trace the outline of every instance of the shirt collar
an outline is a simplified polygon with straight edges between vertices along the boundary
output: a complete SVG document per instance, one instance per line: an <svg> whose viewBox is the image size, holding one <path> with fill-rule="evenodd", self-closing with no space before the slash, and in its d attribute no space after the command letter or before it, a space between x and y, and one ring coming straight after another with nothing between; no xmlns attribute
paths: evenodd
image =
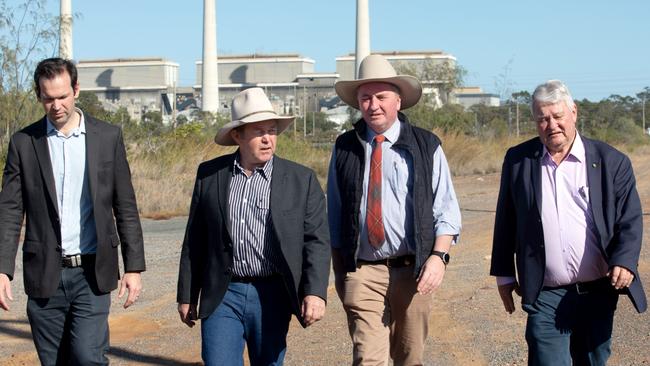
<svg viewBox="0 0 650 366"><path fill-rule="evenodd" d="M273 157L268 161L261 167L256 167L252 174L259 172L265 180L270 180L271 174L272 174L274 157ZM240 160L240 154L237 150L233 164L233 176L238 173L245 174L244 169L239 162Z"/></svg>
<svg viewBox="0 0 650 366"><path fill-rule="evenodd" d="M73 129L71 135L78 136L81 134L86 134L85 124L85 120L84 115L81 109L75 107L75 111L80 115L80 119L79 126ZM48 136L54 135L58 135L59 132L54 125L46 115L47 133Z"/></svg>
<svg viewBox="0 0 650 366"><path fill-rule="evenodd" d="M569 152L565 160L570 159L568 158L573 158L579 162L583 164L586 160L586 154L584 144L577 130L576 131L576 136ZM544 158L548 161L553 161L548 150L544 144L543 150L544 154Z"/></svg>
<svg viewBox="0 0 650 366"><path fill-rule="evenodd" d="M389 129L385 131L382 135L391 143L395 143L400 135L401 127L401 123L398 118ZM367 134L366 138L368 143L372 143L374 137L378 135L377 133L370 128L367 128Z"/></svg>

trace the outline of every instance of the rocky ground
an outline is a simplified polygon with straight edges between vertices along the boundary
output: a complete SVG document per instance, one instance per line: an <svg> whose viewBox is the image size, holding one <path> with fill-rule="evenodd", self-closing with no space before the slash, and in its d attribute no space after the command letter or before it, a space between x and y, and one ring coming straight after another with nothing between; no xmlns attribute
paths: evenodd
<svg viewBox="0 0 650 366"><path fill-rule="evenodd" d="M493 278L488 276L491 240L499 174L481 176L465 176L455 178L456 188L463 211L463 231L459 245L452 249L452 262L449 267L443 285L436 294L436 306L430 320L431 331L426 350L426 365L526 365L526 348L524 338L525 315L520 308L511 316L505 312L498 297ZM126 311L121 307L123 300L119 300L114 292L110 319L111 337L110 361L116 365L200 365L200 339L198 327L189 329L179 321L175 303L175 292L179 253L186 217L162 221L143 221L147 254L148 271L143 274L145 290L138 303ZM351 346L341 305L331 285L327 313L324 320L304 331L294 319L289 333L286 365L343 365L351 363ZM620 298L613 336L613 354L609 365L650 365L650 322L647 314L637 314L626 298ZM38 364L24 310L26 298L22 291L21 269L19 264L14 285L14 301L10 312L0 313L0 365L31 365ZM650 212L650 157L633 158L639 190L645 210ZM646 283L646 288L650 288L650 230L645 230L640 269ZM644 214L645 228L650 227L650 215Z"/></svg>

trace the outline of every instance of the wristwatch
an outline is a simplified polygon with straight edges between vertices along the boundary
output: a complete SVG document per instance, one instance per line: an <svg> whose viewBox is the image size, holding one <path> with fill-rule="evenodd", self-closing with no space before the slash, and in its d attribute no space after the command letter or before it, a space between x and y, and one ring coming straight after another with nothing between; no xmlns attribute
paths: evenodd
<svg viewBox="0 0 650 366"><path fill-rule="evenodd" d="M450 256L449 253L440 251L435 251L435 249L432 253L432 255L438 256L441 259L445 266L447 266L450 260Z"/></svg>

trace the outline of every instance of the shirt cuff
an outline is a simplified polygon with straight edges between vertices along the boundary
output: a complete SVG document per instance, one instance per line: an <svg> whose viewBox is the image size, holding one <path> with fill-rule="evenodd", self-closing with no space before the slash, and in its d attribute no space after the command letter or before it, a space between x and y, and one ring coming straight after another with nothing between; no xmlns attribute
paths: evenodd
<svg viewBox="0 0 650 366"><path fill-rule="evenodd" d="M508 285L509 284L517 282L515 277L503 276L496 276L496 281L498 286Z"/></svg>

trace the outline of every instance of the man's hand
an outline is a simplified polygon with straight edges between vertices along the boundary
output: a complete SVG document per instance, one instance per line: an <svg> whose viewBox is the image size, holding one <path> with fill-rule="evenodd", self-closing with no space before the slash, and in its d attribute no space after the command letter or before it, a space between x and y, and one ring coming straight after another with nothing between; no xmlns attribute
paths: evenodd
<svg viewBox="0 0 650 366"><path fill-rule="evenodd" d="M132 305L138 298L141 292L142 288L141 276L139 272L126 272L123 276L118 294L118 298L122 298L128 288L128 295L126 300L123 306L125 309Z"/></svg>
<svg viewBox="0 0 650 366"><path fill-rule="evenodd" d="M7 299L12 301L14 300L12 296L11 287L10 281L8 276L4 273L0 273L0 307L6 311L10 311L10 307Z"/></svg>
<svg viewBox="0 0 650 366"><path fill-rule="evenodd" d="M610 277L612 286L613 286L618 290L629 287L633 281L635 276L631 271L624 267L618 266L614 266L611 270L607 275Z"/></svg>
<svg viewBox="0 0 650 366"><path fill-rule="evenodd" d="M423 295L428 295L438 288L442 282L446 268L441 258L435 255L431 255L424 264L417 279L417 292Z"/></svg>
<svg viewBox="0 0 650 366"><path fill-rule="evenodd" d="M178 311L181 321L191 328L195 325L195 320L197 320L197 304L178 303Z"/></svg>
<svg viewBox="0 0 650 366"><path fill-rule="evenodd" d="M325 301L321 298L317 296L313 295L307 295L303 300L301 308L301 315L306 325L309 326L318 321L324 316L325 312Z"/></svg>
<svg viewBox="0 0 650 366"><path fill-rule="evenodd" d="M513 282L508 284L498 286L498 291L504 306L505 310L511 315L515 310L514 299L512 293L513 291L520 296L520 291L519 286L517 282Z"/></svg>

